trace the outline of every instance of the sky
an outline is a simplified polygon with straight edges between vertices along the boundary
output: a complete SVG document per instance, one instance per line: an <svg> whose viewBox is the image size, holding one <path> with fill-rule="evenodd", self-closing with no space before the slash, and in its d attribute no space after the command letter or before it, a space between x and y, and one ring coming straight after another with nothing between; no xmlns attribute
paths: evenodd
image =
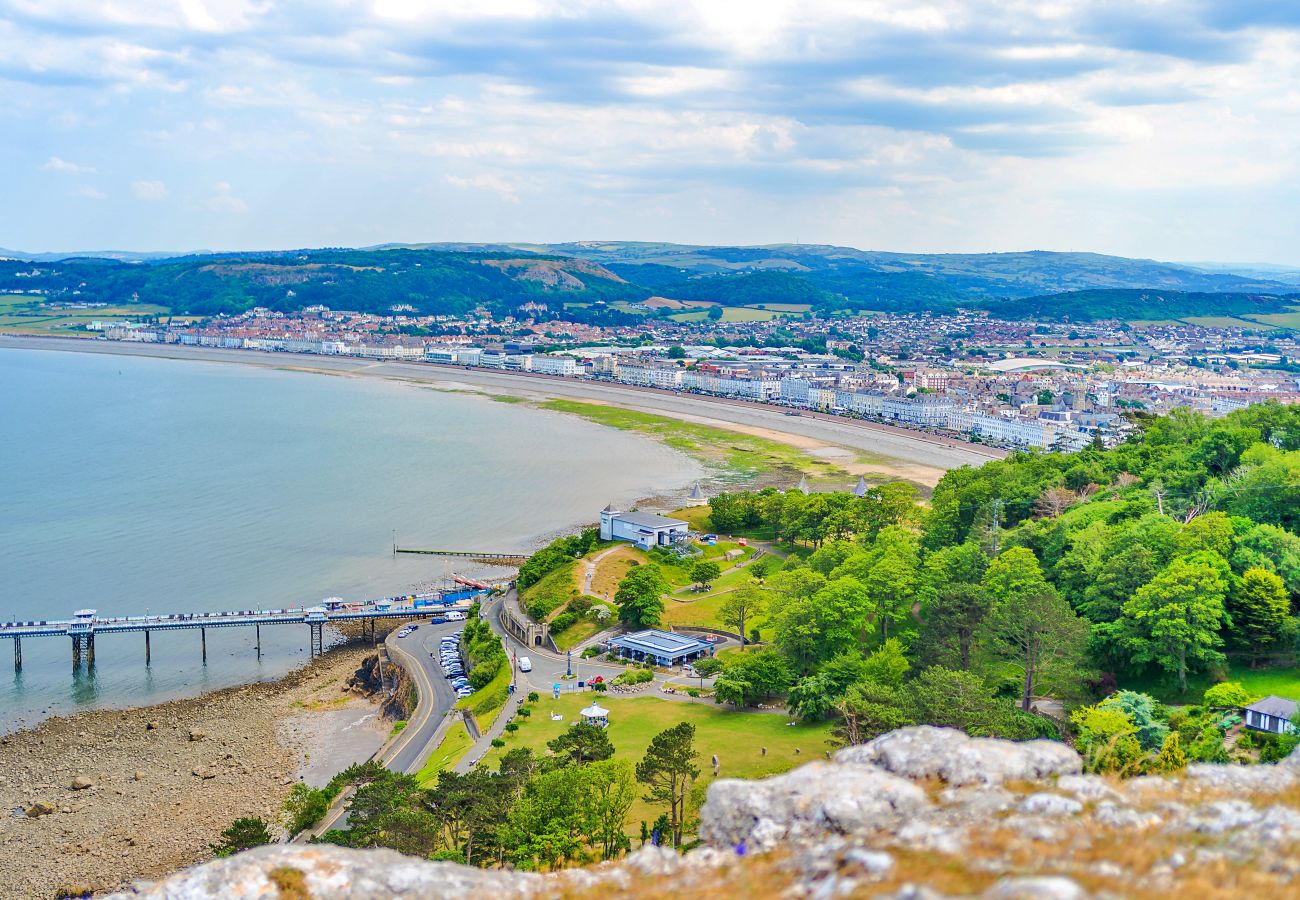
<svg viewBox="0 0 1300 900"><path fill-rule="evenodd" d="M1289 0L719 0L668 3L651 0L0 0L0 246L29 251L248 249L370 245L383 242L637 240L722 244L805 242L916 252L1082 250L1161 259L1300 263L1300 3Z"/></svg>

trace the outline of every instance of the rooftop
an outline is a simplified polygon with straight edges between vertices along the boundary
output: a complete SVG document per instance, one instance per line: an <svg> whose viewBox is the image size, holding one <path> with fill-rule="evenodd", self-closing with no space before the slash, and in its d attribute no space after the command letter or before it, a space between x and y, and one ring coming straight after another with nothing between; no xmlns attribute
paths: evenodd
<svg viewBox="0 0 1300 900"><path fill-rule="evenodd" d="M648 513L631 512L627 513L619 513L617 517L624 522L640 527L651 528L662 528L687 525L685 521Z"/></svg>
<svg viewBox="0 0 1300 900"><path fill-rule="evenodd" d="M694 652L703 647L709 646L706 642L691 636L650 629L613 638L612 642L622 645L631 644L650 649L656 652L670 655Z"/></svg>
<svg viewBox="0 0 1300 900"><path fill-rule="evenodd" d="M1300 709L1300 704L1274 695L1270 695L1246 707L1246 709L1252 711L1275 717L1291 720Z"/></svg>

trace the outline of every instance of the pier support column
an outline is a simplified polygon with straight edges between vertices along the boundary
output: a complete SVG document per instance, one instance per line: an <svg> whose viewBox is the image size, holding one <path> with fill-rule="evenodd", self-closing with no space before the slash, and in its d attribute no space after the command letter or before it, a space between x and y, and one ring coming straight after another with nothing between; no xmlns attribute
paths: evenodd
<svg viewBox="0 0 1300 900"><path fill-rule="evenodd" d="M88 669L93 669L95 665L95 641L94 634L92 633L87 636L87 661Z"/></svg>
<svg viewBox="0 0 1300 900"><path fill-rule="evenodd" d="M147 667L151 665L151 654L150 631L147 629L144 630L145 648L145 659Z"/></svg>
<svg viewBox="0 0 1300 900"><path fill-rule="evenodd" d="M14 649L14 660L15 672L21 672L22 668L22 659L21 638L17 636L13 637Z"/></svg>
<svg viewBox="0 0 1300 900"><path fill-rule="evenodd" d="M323 625L319 623L310 623L310 644L309 655L313 658L323 654Z"/></svg>
<svg viewBox="0 0 1300 900"><path fill-rule="evenodd" d="M260 662L262 647L261 649L260 634L260 623L255 626L255 645L257 658Z"/></svg>
<svg viewBox="0 0 1300 900"><path fill-rule="evenodd" d="M202 663L206 666L206 629L200 626L201 640L201 653Z"/></svg>

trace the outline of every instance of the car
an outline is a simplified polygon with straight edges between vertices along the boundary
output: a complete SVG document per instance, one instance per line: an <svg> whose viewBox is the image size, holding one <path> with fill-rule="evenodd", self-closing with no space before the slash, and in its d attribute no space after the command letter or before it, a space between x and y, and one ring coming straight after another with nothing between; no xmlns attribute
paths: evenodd
<svg viewBox="0 0 1300 900"><path fill-rule="evenodd" d="M446 618L450 621L465 621L466 617L465 613L460 611L452 611L447 613Z"/></svg>
<svg viewBox="0 0 1300 900"><path fill-rule="evenodd" d="M520 657L518 660L518 667L521 672L530 672L532 669L532 665L531 660L527 657Z"/></svg>

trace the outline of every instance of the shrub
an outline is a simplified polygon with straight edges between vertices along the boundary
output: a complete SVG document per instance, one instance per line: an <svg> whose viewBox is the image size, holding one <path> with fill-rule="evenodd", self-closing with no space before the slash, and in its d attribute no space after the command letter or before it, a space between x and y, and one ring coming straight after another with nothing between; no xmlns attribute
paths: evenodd
<svg viewBox="0 0 1300 900"><path fill-rule="evenodd" d="M634 685L648 682L654 680L654 672L650 669L630 669L616 676L614 680L614 684L625 685Z"/></svg>
<svg viewBox="0 0 1300 900"><path fill-rule="evenodd" d="M557 593L547 593L536 597L529 601L526 608L529 616L540 623L548 617L565 602L564 596Z"/></svg>
<svg viewBox="0 0 1300 900"><path fill-rule="evenodd" d="M597 692L606 692L608 687L607 683L603 682L598 682L590 686Z"/></svg>
<svg viewBox="0 0 1300 900"><path fill-rule="evenodd" d="M1222 682L1212 686L1205 691L1203 698L1203 703L1206 707L1223 709L1230 708L1239 708L1250 703L1250 697L1240 683L1234 682Z"/></svg>
<svg viewBox="0 0 1300 900"><path fill-rule="evenodd" d="M520 707L517 711L517 715L524 718L527 718L531 716L531 709L527 707Z"/></svg>
<svg viewBox="0 0 1300 900"><path fill-rule="evenodd" d="M551 623L550 630L553 635L562 633L570 628L580 620L580 614L570 611L566 611L555 618Z"/></svg>
<svg viewBox="0 0 1300 900"><path fill-rule="evenodd" d="M504 747L506 742L500 738L495 738L491 740L491 745L495 748L499 748Z"/></svg>
<svg viewBox="0 0 1300 900"><path fill-rule="evenodd" d="M477 665L468 675L468 679L472 688L476 691L482 689L496 677L505 661L503 657L496 665L486 664Z"/></svg>
<svg viewBox="0 0 1300 900"><path fill-rule="evenodd" d="M213 852L219 858L229 856L246 849L271 843L272 839L266 822L259 817L237 818L230 826L221 832L221 841L210 845Z"/></svg>
<svg viewBox="0 0 1300 900"><path fill-rule="evenodd" d="M512 733L518 731L519 725L514 722L510 722L505 725L505 731Z"/></svg>
<svg viewBox="0 0 1300 900"><path fill-rule="evenodd" d="M687 695L693 698L697 698L701 696L699 689L691 688L686 691Z"/></svg>
<svg viewBox="0 0 1300 900"><path fill-rule="evenodd" d="M529 692L526 698L528 702L533 703L538 702L540 698L539 694L536 692Z"/></svg>
<svg viewBox="0 0 1300 900"><path fill-rule="evenodd" d="M567 611L575 613L579 616L585 615L593 606L593 601L590 597L582 596L577 596L568 603Z"/></svg>
<svg viewBox="0 0 1300 900"><path fill-rule="evenodd" d="M591 646L584 649L580 655L584 659L589 659L600 655L602 651L596 646Z"/></svg>

